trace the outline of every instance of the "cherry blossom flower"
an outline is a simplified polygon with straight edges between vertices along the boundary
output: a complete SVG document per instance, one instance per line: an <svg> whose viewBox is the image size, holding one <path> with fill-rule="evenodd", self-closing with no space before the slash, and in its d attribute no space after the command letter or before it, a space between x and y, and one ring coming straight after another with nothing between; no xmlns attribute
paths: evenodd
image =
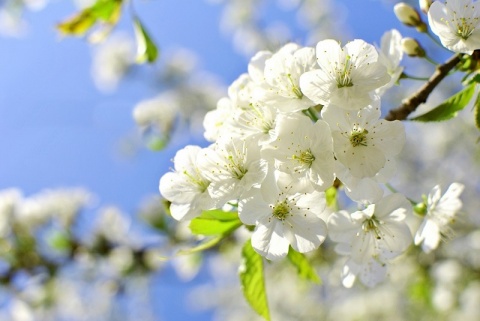
<svg viewBox="0 0 480 321"><path fill-rule="evenodd" d="M381 39L381 43L380 48L378 52L379 56L379 60L387 69L388 74L391 76L391 80L385 85L375 90L378 95L382 95L385 91L393 86L398 80L403 71L404 67L399 65L403 58L402 41L402 37L399 31L395 29L393 29L384 33Z"/></svg>
<svg viewBox="0 0 480 321"><path fill-rule="evenodd" d="M405 132L403 124L399 121L391 121L379 120L380 115L379 100L374 100L372 104L356 112L354 111L340 110L330 107L322 111L322 117L331 127L333 139L335 156L341 163L347 167L352 175L357 178L372 177L376 175L385 165L387 159L397 155L403 147L405 140Z"/></svg>
<svg viewBox="0 0 480 321"><path fill-rule="evenodd" d="M245 224L255 226L251 241L254 249L260 254L271 260L277 260L287 256L290 244L294 250L303 253L315 250L323 243L327 233L326 225L320 217L326 206L325 193L316 191L309 193L293 192L291 184L283 184L287 179L280 177L283 173L277 171L267 176L260 189L252 189L244 195L244 199L239 202L239 218Z"/></svg>
<svg viewBox="0 0 480 321"><path fill-rule="evenodd" d="M350 288L358 274L362 282L368 286L373 286L382 281L386 274L386 265L389 261L403 253L412 242L412 236L410 230L405 221L406 215L411 215L412 209L407 199L402 194L392 194L385 197L375 204L370 205L362 211L358 211L351 214L345 211L340 211L332 214L327 221L330 239L338 243L335 249L337 253L350 257L343 270L343 285Z"/></svg>
<svg viewBox="0 0 480 321"><path fill-rule="evenodd" d="M258 145L248 144L245 141L232 139L228 144L217 144L210 148L203 149L198 162L198 168L202 173L211 183L208 187L213 198L220 200L219 206L228 201L240 198L242 194L254 187L259 187L266 175L268 167L266 162L260 158L260 151Z"/></svg>
<svg viewBox="0 0 480 321"><path fill-rule="evenodd" d="M275 107L266 105L267 106L261 106L254 104L252 104L249 109L237 113L226 122L219 135L219 140L224 141L224 140L228 141L232 138L238 138L257 143L260 146L266 145L276 139L277 135L275 130L276 119L278 111Z"/></svg>
<svg viewBox="0 0 480 321"><path fill-rule="evenodd" d="M439 185L436 185L432 190L428 196L426 207L426 215L415 236L415 244L418 245L422 244L422 250L427 253L428 253L437 248L442 236L445 236L449 234L449 224L454 220L455 214L462 208L462 201L458 198L464 189L464 185L457 183L452 183L442 197L441 194L441 190Z"/></svg>
<svg viewBox="0 0 480 321"><path fill-rule="evenodd" d="M375 90L389 82L391 78L388 74L384 65L378 61L378 54L374 46L358 39L348 43L342 48L338 42L331 39L318 42L316 49L316 53L319 69L305 72L300 78L300 89L305 95L317 104L328 105L333 105L350 110L357 110L371 103L373 99Z"/></svg>
<svg viewBox="0 0 480 321"><path fill-rule="evenodd" d="M197 216L204 210L212 208L216 205L210 194L208 189L210 182L197 167L198 158L201 151L201 147L190 145L177 152L174 158L174 163L175 171L166 173L160 180L159 189L164 198L171 202L170 211L173 218L177 220L190 220Z"/></svg>
<svg viewBox="0 0 480 321"><path fill-rule="evenodd" d="M442 44L448 49L454 52L471 54L476 49L480 48L480 7L477 2L470 0L457 0L455 1L445 1L445 4L439 1L433 2L428 11L428 18L429 24L433 32L439 37Z"/></svg>
<svg viewBox="0 0 480 321"><path fill-rule="evenodd" d="M318 120L315 124L307 117L301 114L279 114L276 121L275 131L278 138L274 141L262 151L262 156L268 160L274 159L275 167L280 170L289 174L305 187L309 186L320 191L324 191L331 186L334 180L334 164L332 140L329 126L324 121Z"/></svg>
<svg viewBox="0 0 480 321"><path fill-rule="evenodd" d="M315 48L303 47L293 43L289 43L284 46L265 61L264 75L265 85L257 88L255 95L255 100L264 105L273 105L281 111L288 112L293 112L309 108L315 104L301 92L299 82L300 76L307 71L313 70L317 68L315 56Z"/></svg>

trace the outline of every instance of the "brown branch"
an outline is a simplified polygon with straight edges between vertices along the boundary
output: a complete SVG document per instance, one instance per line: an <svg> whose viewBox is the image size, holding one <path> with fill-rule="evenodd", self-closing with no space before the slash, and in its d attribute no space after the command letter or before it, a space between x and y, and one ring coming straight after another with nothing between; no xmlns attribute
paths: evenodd
<svg viewBox="0 0 480 321"><path fill-rule="evenodd" d="M443 64L438 66L435 71L426 83L417 91L412 95L406 99L402 101L402 104L398 107L391 110L389 112L386 116L385 119L390 121L395 120L405 120L408 116L410 114L415 111L420 104L425 103L427 99L436 86L441 82L456 65L460 62L462 54L457 54L453 56Z"/></svg>

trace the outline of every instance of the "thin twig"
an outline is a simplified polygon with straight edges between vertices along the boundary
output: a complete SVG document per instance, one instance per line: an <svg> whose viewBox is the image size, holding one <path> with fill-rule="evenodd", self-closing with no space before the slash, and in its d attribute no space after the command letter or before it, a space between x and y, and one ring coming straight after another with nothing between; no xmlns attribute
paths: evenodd
<svg viewBox="0 0 480 321"><path fill-rule="evenodd" d="M461 60L462 54L457 54L453 56L443 64L438 66L435 71L426 83L416 92L411 96L404 100L400 106L389 111L385 118L387 120L405 120L408 116L410 114L415 111L420 104L425 103L427 99L431 93L435 88L449 73Z"/></svg>

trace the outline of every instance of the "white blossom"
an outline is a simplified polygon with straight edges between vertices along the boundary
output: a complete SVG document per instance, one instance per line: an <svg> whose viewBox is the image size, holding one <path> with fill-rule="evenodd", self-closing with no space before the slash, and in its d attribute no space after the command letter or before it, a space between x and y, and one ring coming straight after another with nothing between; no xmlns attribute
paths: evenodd
<svg viewBox="0 0 480 321"><path fill-rule="evenodd" d="M225 144L216 144L211 148L207 148L202 150L198 163L198 168L207 179L211 182L208 188L212 197L219 200L219 205L228 201L240 198L242 194L254 187L259 187L267 173L267 163L262 159L260 159L260 151L258 145L248 144L245 141L232 139L231 141Z"/></svg>
<svg viewBox="0 0 480 321"><path fill-rule="evenodd" d="M171 92L165 92L153 98L143 100L136 105L133 111L133 117L138 126L140 126L142 130L146 130L152 127L164 135L168 136L173 128L176 117L179 110L179 103L177 97Z"/></svg>
<svg viewBox="0 0 480 321"><path fill-rule="evenodd" d="M433 2L428 11L428 18L429 24L433 32L439 37L442 44L448 49L454 52L471 54L476 49L480 48L480 7L477 2L470 0L456 0L454 1L445 1L445 4L439 1Z"/></svg>
<svg viewBox="0 0 480 321"><path fill-rule="evenodd" d="M275 131L278 138L274 141L262 151L262 157L275 162L275 167L291 175L303 186L323 191L332 185L334 178L334 164L332 140L329 126L324 121L318 120L315 124L307 117L301 114L279 114L277 118Z"/></svg>
<svg viewBox="0 0 480 321"><path fill-rule="evenodd" d="M373 99L375 90L389 82L391 78L388 74L384 65L378 61L378 54L374 46L358 39L348 43L342 48L338 42L332 39L328 39L318 43L316 47L316 53L319 69L306 72L300 77L300 89L305 95L317 104L328 105L333 105L350 110L357 110L371 103Z"/></svg>
<svg viewBox="0 0 480 321"><path fill-rule="evenodd" d="M351 214L345 211L340 211L331 215L328 220L329 235L332 240L338 243L335 249L337 253L350 257L342 272L344 286L351 287L355 278L359 275L361 281L368 286L374 286L386 276L386 265L389 261L403 253L413 241L410 230L405 222L406 216L411 214L411 206L405 197L400 194L392 194L385 197L375 204L370 205L362 211L358 211Z"/></svg>
<svg viewBox="0 0 480 321"><path fill-rule="evenodd" d="M135 47L133 41L129 37L122 34L117 34L110 37L98 47L94 54L91 72L96 85L101 91L109 92L113 91L117 86L121 79L125 76L127 72L134 63L135 59Z"/></svg>
<svg viewBox="0 0 480 321"><path fill-rule="evenodd" d="M222 97L217 103L217 108L206 113L203 122L203 126L205 130L204 135L205 139L211 142L215 142L219 137L224 124L233 116L235 110L230 99L226 97Z"/></svg>
<svg viewBox="0 0 480 321"><path fill-rule="evenodd" d="M388 74L391 76L391 80L385 85L379 88L375 91L378 95L382 95L385 91L394 85L398 80L404 69L403 66L400 66L403 57L402 42L401 44L402 37L399 31L395 29L393 29L384 33L381 39L381 43L380 48L378 51L379 56L379 60L387 69Z"/></svg>
<svg viewBox="0 0 480 321"><path fill-rule="evenodd" d="M174 158L174 163L175 171L166 173L160 180L159 189L164 198L171 202L170 208L171 216L177 220L189 220L201 214L203 210L209 209L215 206L215 202L212 198L208 189L210 182L204 176L197 166L198 161L198 157L201 152L201 147L190 145L177 152Z"/></svg>
<svg viewBox="0 0 480 321"><path fill-rule="evenodd" d="M428 253L437 248L442 236L447 236L449 233L449 224L453 221L456 214L462 207L462 201L458 198L464 189L464 185L457 183L452 183L447 190L444 195L441 195L441 190L439 185L436 185L432 190L428 196L427 203L427 211L424 219L415 236L415 244L417 245L422 244L422 250L427 253Z"/></svg>
<svg viewBox="0 0 480 321"><path fill-rule="evenodd" d="M338 161L339 161L348 168L353 176L358 178L371 177L375 176L385 165L387 159L398 154L403 147L405 140L405 132L403 124L399 121L388 121L379 119L380 115L379 101L375 100L372 104L358 111L339 110L331 107L325 109L322 113L322 117L330 126L333 138L335 155Z"/></svg>
<svg viewBox="0 0 480 321"><path fill-rule="evenodd" d="M277 135L275 130L278 111L274 106L263 106L255 104L252 104L247 110L238 111L225 122L219 132L218 137L218 141L227 141L233 138L237 138L253 142L261 146L266 145L276 139Z"/></svg>
<svg viewBox="0 0 480 321"><path fill-rule="evenodd" d="M299 80L301 75L306 72L317 68L315 56L315 48L303 47L293 43L289 43L284 46L277 52L273 54L270 58L265 60L264 78L265 84L255 90L255 99L265 105L272 105L284 112L292 112L307 109L315 104L311 100L304 96L300 88Z"/></svg>
<svg viewBox="0 0 480 321"><path fill-rule="evenodd" d="M316 191L309 193L293 192L291 185L282 183L286 180L281 178L282 172L276 172L268 177L262 184L260 190L251 189L239 203L239 218L245 224L255 226L251 241L254 249L260 254L271 260L277 260L287 256L290 244L294 250L303 253L313 251L323 243L327 233L326 225L320 216L326 207L325 193Z"/></svg>

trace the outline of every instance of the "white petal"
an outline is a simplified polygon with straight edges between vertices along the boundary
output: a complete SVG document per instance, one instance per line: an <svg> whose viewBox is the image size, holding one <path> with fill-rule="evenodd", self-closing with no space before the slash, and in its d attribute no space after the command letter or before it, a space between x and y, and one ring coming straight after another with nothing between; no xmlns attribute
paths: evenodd
<svg viewBox="0 0 480 321"><path fill-rule="evenodd" d="M254 225L260 220L264 217L271 214L271 210L268 203L265 202L262 198L259 189L252 189L240 200L238 208L239 219L246 225Z"/></svg>
<svg viewBox="0 0 480 321"><path fill-rule="evenodd" d="M404 126L400 121L389 121L381 120L368 128L369 145L372 144L376 147L380 148L386 156L394 156L398 154L402 149L404 145L406 139Z"/></svg>
<svg viewBox="0 0 480 321"><path fill-rule="evenodd" d="M338 242L351 244L355 238L358 232L361 228L361 222L353 222L349 213L345 211L340 211L330 215L327 222L328 226L329 236L333 241Z"/></svg>
<svg viewBox="0 0 480 321"><path fill-rule="evenodd" d="M362 265L359 277L362 283L369 287L373 287L384 280L386 277L387 268L385 263L378 262L378 261L372 258L369 261Z"/></svg>
<svg viewBox="0 0 480 321"><path fill-rule="evenodd" d="M325 223L318 217L312 214L304 216L295 214L287 219L286 218L284 228L285 236L289 241L293 249L294 249L298 252L303 253L312 251L318 248L323 242L327 233L327 229Z"/></svg>
<svg viewBox="0 0 480 321"><path fill-rule="evenodd" d="M379 218L397 221L403 221L407 214L411 212L412 206L408 200L403 195L399 193L395 193L385 197L379 202L375 206L375 211L374 215Z"/></svg>
<svg viewBox="0 0 480 321"><path fill-rule="evenodd" d="M271 57L272 53L269 51L260 51L253 57L251 59L248 66L248 73L254 82L255 82L259 83L264 82L264 77L265 61Z"/></svg>
<svg viewBox="0 0 480 321"><path fill-rule="evenodd" d="M376 147L356 146L350 146L345 153L341 153L337 154L337 158L349 169L352 175L358 178L368 177L372 177L376 175L383 167L386 161L386 159L382 151Z"/></svg>
<svg viewBox="0 0 480 321"><path fill-rule="evenodd" d="M286 256L288 252L289 248L289 244L288 240L284 236L284 228L281 222L275 219L273 219L270 223L267 221L260 223L257 226L252 236L251 240L253 248L261 255L265 257L270 260L278 260Z"/></svg>

